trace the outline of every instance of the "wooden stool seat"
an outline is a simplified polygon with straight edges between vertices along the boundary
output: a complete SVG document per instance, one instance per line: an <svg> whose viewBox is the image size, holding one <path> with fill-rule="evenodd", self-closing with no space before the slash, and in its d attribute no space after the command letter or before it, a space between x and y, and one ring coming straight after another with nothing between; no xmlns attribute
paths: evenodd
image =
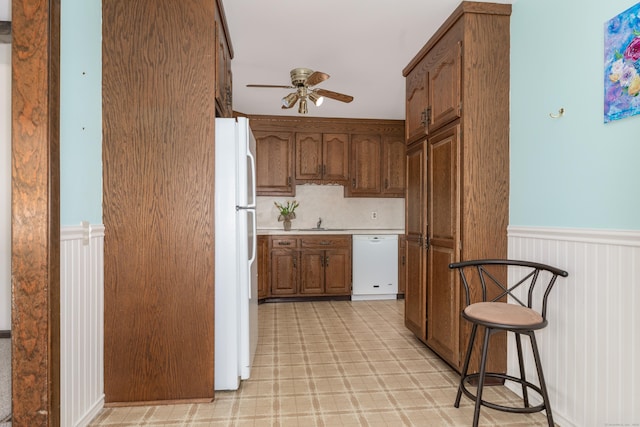
<svg viewBox="0 0 640 427"><path fill-rule="evenodd" d="M509 330L516 329L524 329L533 330L543 328L547 323L539 313L527 307L511 304L506 304L502 302L480 302L467 306L463 311L463 317L472 322L478 323L484 326L494 326Z"/></svg>

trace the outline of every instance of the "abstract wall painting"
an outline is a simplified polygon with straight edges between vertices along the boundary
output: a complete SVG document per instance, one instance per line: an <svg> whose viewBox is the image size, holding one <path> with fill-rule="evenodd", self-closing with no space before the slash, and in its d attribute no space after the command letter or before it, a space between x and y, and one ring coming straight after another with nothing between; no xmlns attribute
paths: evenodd
<svg viewBox="0 0 640 427"><path fill-rule="evenodd" d="M640 2L605 23L604 32L605 36L604 45L604 123L640 114Z"/></svg>

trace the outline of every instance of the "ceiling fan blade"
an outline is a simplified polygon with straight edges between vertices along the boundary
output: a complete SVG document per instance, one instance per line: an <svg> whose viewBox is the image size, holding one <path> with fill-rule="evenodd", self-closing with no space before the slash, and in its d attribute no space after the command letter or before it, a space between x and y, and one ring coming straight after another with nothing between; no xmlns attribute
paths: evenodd
<svg viewBox="0 0 640 427"><path fill-rule="evenodd" d="M290 89L295 88L294 86L286 85L272 85L252 84L247 84L246 87L268 88L283 88Z"/></svg>
<svg viewBox="0 0 640 427"><path fill-rule="evenodd" d="M315 71L307 78L306 83L307 86L313 86L318 84L326 80L330 77L328 74L322 72L316 71Z"/></svg>
<svg viewBox="0 0 640 427"><path fill-rule="evenodd" d="M314 90L315 93L319 95L324 97L334 99L343 102L347 103L352 102L354 98L351 96L319 88Z"/></svg>

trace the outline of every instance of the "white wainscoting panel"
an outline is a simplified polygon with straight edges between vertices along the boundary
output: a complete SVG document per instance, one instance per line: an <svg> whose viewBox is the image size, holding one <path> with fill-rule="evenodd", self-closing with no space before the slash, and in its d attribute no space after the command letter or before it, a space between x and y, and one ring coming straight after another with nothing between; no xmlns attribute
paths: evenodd
<svg viewBox="0 0 640 427"><path fill-rule="evenodd" d="M83 226L61 227L61 287L60 291L61 331L61 426L86 426L104 406L103 317L104 254L104 225L91 225L83 222Z"/></svg>
<svg viewBox="0 0 640 427"><path fill-rule="evenodd" d="M548 326L536 334L555 422L563 427L618 426L640 426L640 232L576 229L554 229L531 227L509 227L509 257L545 263L567 270L569 278L559 278L550 295L547 316ZM515 342L510 336L509 346L508 369L511 375L518 376ZM527 344L525 357L528 377L535 377L535 367ZM520 395L520 389L513 383L510 388Z"/></svg>

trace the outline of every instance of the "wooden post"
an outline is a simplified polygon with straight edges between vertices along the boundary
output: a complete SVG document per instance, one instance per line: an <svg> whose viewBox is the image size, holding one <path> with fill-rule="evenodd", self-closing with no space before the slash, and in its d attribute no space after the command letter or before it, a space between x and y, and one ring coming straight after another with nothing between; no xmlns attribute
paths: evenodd
<svg viewBox="0 0 640 427"><path fill-rule="evenodd" d="M59 86L60 0L13 0L12 6L12 382L13 426L58 426L60 422L60 326L59 299L60 277L59 148Z"/></svg>

